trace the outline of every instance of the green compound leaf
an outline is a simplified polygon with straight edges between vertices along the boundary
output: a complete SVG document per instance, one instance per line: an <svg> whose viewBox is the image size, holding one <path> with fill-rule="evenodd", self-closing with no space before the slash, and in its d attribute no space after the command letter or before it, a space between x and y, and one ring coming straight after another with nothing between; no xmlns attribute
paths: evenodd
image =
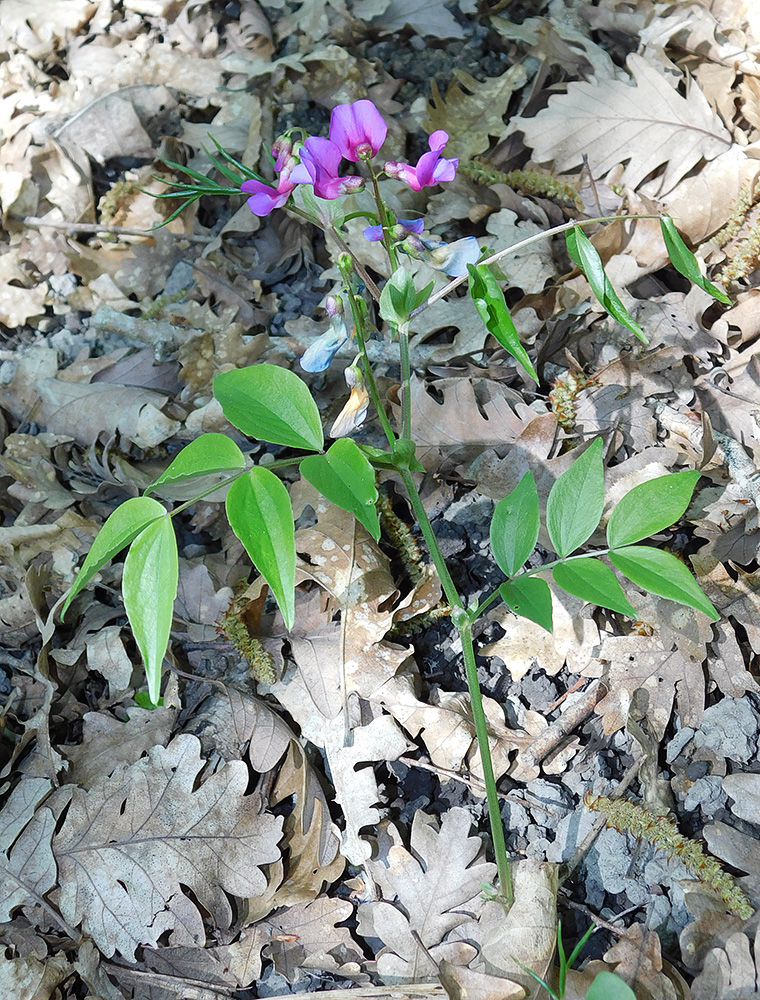
<svg viewBox="0 0 760 1000"><path fill-rule="evenodd" d="M376 541L380 539L380 525L375 505L378 497L374 470L366 457L352 439L340 438L330 447L324 456L308 456L301 461L300 468L302 475L331 502L354 515Z"/></svg>
<svg viewBox="0 0 760 1000"><path fill-rule="evenodd" d="M225 416L232 424L248 436L276 444L316 451L322 450L324 440L318 408L305 382L290 370L274 365L264 363L218 374L213 383L214 395L221 405Z"/></svg>
<svg viewBox="0 0 760 1000"><path fill-rule="evenodd" d="M515 489L496 504L490 528L490 542L495 561L508 578L514 576L524 564L534 549L539 534L539 501L533 472L526 472Z"/></svg>
<svg viewBox="0 0 760 1000"><path fill-rule="evenodd" d="M201 489L213 482L201 484L196 481L201 477L211 477L221 473L238 471L245 469L245 457L240 449L228 436L218 433L208 433L200 436L180 451L167 468L146 490L146 494L166 485L185 483L189 480L193 480L192 485ZM170 491L163 490L164 495Z"/></svg>
<svg viewBox="0 0 760 1000"><path fill-rule="evenodd" d="M555 583L568 593L592 604L625 614L635 619L639 616L627 599L617 579L611 569L596 558L579 558L555 566L552 572Z"/></svg>
<svg viewBox="0 0 760 1000"><path fill-rule="evenodd" d="M61 609L61 620L63 621L66 611L75 597L102 567L134 540L147 525L166 514L165 508L157 501L148 497L130 498L122 504L109 516L96 537Z"/></svg>
<svg viewBox="0 0 760 1000"><path fill-rule="evenodd" d="M625 576L638 586L659 596L676 601L704 612L714 621L719 620L720 615L701 589L687 567L670 553L648 546L630 546L609 552L609 559Z"/></svg>
<svg viewBox="0 0 760 1000"><path fill-rule="evenodd" d="M561 557L568 556L587 540L598 525L602 513L604 501L603 444L601 438L597 438L583 454L555 482L548 497L546 519L547 527L554 550Z"/></svg>
<svg viewBox="0 0 760 1000"><path fill-rule="evenodd" d="M176 538L170 516L165 515L152 522L133 541L124 563L122 593L125 607L132 631L145 665L149 697L152 704L158 704L162 664L168 643L178 582L178 558Z"/></svg>
<svg viewBox="0 0 760 1000"><path fill-rule="evenodd" d="M687 507L701 473L689 470L656 478L640 484L624 495L613 511L607 526L607 544L612 548L631 544L665 529L678 521Z"/></svg>
<svg viewBox="0 0 760 1000"><path fill-rule="evenodd" d="M234 532L243 544L254 565L267 582L277 602L288 630L292 629L294 622L296 556L292 507L287 489L271 471L263 468L254 468L230 486L226 500L227 517Z"/></svg>
<svg viewBox="0 0 760 1000"><path fill-rule="evenodd" d="M538 383L538 377L527 353L520 341L518 333L507 307L503 293L496 279L487 266L468 264L468 284L470 295L488 331L523 368L531 378Z"/></svg>
<svg viewBox="0 0 760 1000"><path fill-rule="evenodd" d="M502 583L499 588L499 594L510 609L517 614L534 622L551 633L553 627L552 614L552 600L550 588L545 581L536 577L521 576L512 581Z"/></svg>
<svg viewBox="0 0 760 1000"><path fill-rule="evenodd" d="M710 282L702 275L696 258L685 244L677 230L672 218L668 216L661 216L660 221L663 237L669 257L676 270L692 282L724 304L731 304L731 300L724 291Z"/></svg>
<svg viewBox="0 0 760 1000"><path fill-rule="evenodd" d="M636 1000L636 995L628 984L616 974L608 971L601 971L597 975L586 993L586 1000Z"/></svg>
<svg viewBox="0 0 760 1000"><path fill-rule="evenodd" d="M630 315L610 283L599 255L592 243L578 226L566 231L566 242L568 254L584 274L595 296L606 311L615 319L638 337L645 345L649 342L642 329Z"/></svg>

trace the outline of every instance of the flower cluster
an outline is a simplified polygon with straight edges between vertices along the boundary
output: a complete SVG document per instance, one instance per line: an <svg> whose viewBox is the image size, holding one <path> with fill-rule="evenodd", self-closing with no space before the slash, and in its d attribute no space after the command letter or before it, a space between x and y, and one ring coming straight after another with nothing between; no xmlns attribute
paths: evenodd
<svg viewBox="0 0 760 1000"><path fill-rule="evenodd" d="M254 215L263 216L285 205L297 184L312 184L315 196L329 200L363 188L364 178L354 175L340 176L341 159L354 162L371 160L379 151L387 136L387 124L372 101L364 99L352 103L339 105L332 110L328 138L309 137L295 146L288 137L279 137L272 150L278 175L275 187L253 178L242 183L241 190L250 196L247 203ZM385 171L388 176L399 178L415 190L453 180L458 166L458 159L447 159L441 156L449 135L441 129L429 136L430 152L423 154L415 166L399 162L386 162Z"/></svg>

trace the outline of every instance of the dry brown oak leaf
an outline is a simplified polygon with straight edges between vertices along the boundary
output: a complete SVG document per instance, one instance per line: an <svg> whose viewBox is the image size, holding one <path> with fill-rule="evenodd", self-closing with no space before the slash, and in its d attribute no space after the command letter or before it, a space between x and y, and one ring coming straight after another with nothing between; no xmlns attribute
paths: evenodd
<svg viewBox="0 0 760 1000"><path fill-rule="evenodd" d="M581 166L584 153L589 153L591 171L597 180L623 161L627 164L618 182L635 190L653 171L664 168L658 193L662 195L673 189L702 159L711 160L731 147L731 137L694 80L690 82L687 98L682 96L660 69L638 54L628 56L628 66L634 78L635 87L621 80L605 80L598 84L571 81L566 93L552 97L547 107L532 118L514 118L508 132L522 131L537 163L552 163L556 172L566 172Z"/></svg>
<svg viewBox="0 0 760 1000"><path fill-rule="evenodd" d="M229 928L233 913L227 893L244 898L260 896L267 888L267 879L258 866L279 861L282 820L265 813L259 795L244 795L250 778L243 761L231 761L198 786L205 761L201 758L199 741L192 735L179 735L168 747L156 746L139 762L86 790L75 788L63 826L52 843L59 871L60 911L70 925L81 925L108 958L116 951L131 960L138 945L155 946L163 932L172 931L171 944L202 944L205 937L202 916L193 902L181 892L186 885L220 928Z"/></svg>
<svg viewBox="0 0 760 1000"><path fill-rule="evenodd" d="M472 820L467 810L455 806L442 816L440 830L435 819L421 811L416 812L412 825L410 850L403 846L399 832L390 824L382 822L378 830L378 853L366 866L382 892L383 900L361 904L358 910L359 931L362 935L379 938L385 946L377 955L377 971L385 983L417 982L436 977L436 963L444 958L456 965L468 965L478 952L471 945L450 936L450 932L480 912L482 883L491 884L496 866L482 860L482 843L479 837L469 836ZM428 951L424 952L413 935L415 930Z"/></svg>

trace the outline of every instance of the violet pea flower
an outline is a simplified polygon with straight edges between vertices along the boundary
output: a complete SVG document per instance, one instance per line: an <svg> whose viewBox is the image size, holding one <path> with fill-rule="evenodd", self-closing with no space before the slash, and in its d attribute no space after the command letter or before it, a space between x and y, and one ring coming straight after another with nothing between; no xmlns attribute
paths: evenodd
<svg viewBox="0 0 760 1000"><path fill-rule="evenodd" d="M353 162L369 159L377 153L384 143L387 133L387 125L373 102L367 99L362 99L349 104L341 104L332 110L329 131L329 138L338 148L343 157Z"/></svg>
<svg viewBox="0 0 760 1000"><path fill-rule="evenodd" d="M338 173L342 156L341 152L337 145L329 139L318 137L308 137L300 151L301 164L292 171L291 178L297 183L312 182L316 196L324 199L331 200L350 192L356 191L364 185L364 180L357 176L340 177Z"/></svg>
<svg viewBox="0 0 760 1000"><path fill-rule="evenodd" d="M370 402L369 394L365 386L362 374L355 363L345 370L344 374L347 384L351 390L349 398L330 429L329 436L335 438L346 436L359 427L365 420Z"/></svg>
<svg viewBox="0 0 760 1000"><path fill-rule="evenodd" d="M427 186L434 186L440 183L454 180L459 158L448 159L440 156L449 138L448 133L443 130L436 130L429 138L430 152L423 154L415 166L404 163L393 161L386 163L384 170L388 176L399 178L409 185L412 189L418 191Z"/></svg>
<svg viewBox="0 0 760 1000"><path fill-rule="evenodd" d="M471 236L450 243L432 240L423 240L416 236L412 235L398 245L400 250L417 259L421 259L430 266L452 277L460 277L468 274L467 265L476 263L481 255L481 250L475 237Z"/></svg>
<svg viewBox="0 0 760 1000"><path fill-rule="evenodd" d="M407 233L411 233L420 234L424 229L424 219L407 220L399 218L397 221L398 225ZM368 240L372 242L380 242L383 238L383 230L382 225L367 226L363 231L363 236Z"/></svg>
<svg viewBox="0 0 760 1000"><path fill-rule="evenodd" d="M307 349L300 359L300 367L305 371L313 373L324 371L329 365L335 355L348 339L348 331L345 324L342 313L337 313L331 317L329 329L317 338Z"/></svg>
<svg viewBox="0 0 760 1000"><path fill-rule="evenodd" d="M252 196L246 201L252 213L260 217L268 216L274 209L284 206L288 200L295 185L291 180L288 172L283 172L278 180L278 185L276 189L255 179L246 180L241 185L241 191Z"/></svg>

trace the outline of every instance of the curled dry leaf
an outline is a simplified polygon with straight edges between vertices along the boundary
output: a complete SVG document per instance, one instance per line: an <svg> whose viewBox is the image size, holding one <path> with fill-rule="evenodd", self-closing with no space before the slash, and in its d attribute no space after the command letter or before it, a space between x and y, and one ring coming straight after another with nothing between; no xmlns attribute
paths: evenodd
<svg viewBox="0 0 760 1000"><path fill-rule="evenodd" d="M485 969L489 974L503 976L522 985L532 997L536 992L536 981L525 971L526 967L542 978L546 978L556 947L558 870L555 865L531 859L525 859L513 864L514 902L505 916L503 904L496 900L486 903L478 924L477 936Z"/></svg>

